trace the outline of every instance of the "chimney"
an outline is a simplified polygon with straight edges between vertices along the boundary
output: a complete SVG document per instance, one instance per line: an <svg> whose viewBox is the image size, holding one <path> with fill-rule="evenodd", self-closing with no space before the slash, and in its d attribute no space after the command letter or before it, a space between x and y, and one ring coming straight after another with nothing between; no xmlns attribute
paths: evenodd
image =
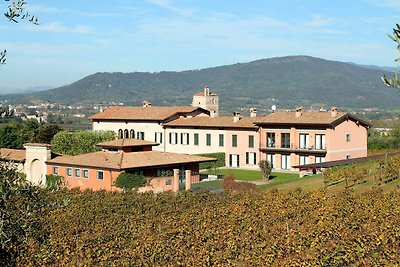
<svg viewBox="0 0 400 267"><path fill-rule="evenodd" d="M241 118L240 117L240 113L238 112L233 112L233 122L235 122L235 123L239 121Z"/></svg>
<svg viewBox="0 0 400 267"><path fill-rule="evenodd" d="M296 117L301 117L302 115L302 107L297 107L296 110Z"/></svg>
<svg viewBox="0 0 400 267"><path fill-rule="evenodd" d="M204 96L208 96L209 94L209 87L206 85L204 88Z"/></svg>
<svg viewBox="0 0 400 267"><path fill-rule="evenodd" d="M143 107L151 107L152 105L152 103L148 101L143 101L142 104Z"/></svg>
<svg viewBox="0 0 400 267"><path fill-rule="evenodd" d="M333 118L338 116L338 112L336 107L332 107L331 110L331 117L333 117Z"/></svg>
<svg viewBox="0 0 400 267"><path fill-rule="evenodd" d="M256 117L257 113L257 108L250 108L250 117Z"/></svg>

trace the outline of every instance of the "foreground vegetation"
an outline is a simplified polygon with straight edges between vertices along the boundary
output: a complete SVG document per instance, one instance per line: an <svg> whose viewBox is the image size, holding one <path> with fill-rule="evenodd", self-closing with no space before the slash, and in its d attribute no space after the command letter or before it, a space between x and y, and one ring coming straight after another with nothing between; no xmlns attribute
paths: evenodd
<svg viewBox="0 0 400 267"><path fill-rule="evenodd" d="M43 242L31 241L18 258L18 266L103 266L107 265L132 266L233 266L286 266L307 265L311 266L386 265L400 265L400 205L400 192L385 194L379 191L372 191L359 195L348 193L327 194L323 191L303 192L298 190L287 193L270 192L233 194L228 192L213 194L205 192L195 193L185 193L139 194L134 192L129 194L97 192L62 191L51 195L51 201L57 204L42 219L48 239Z"/></svg>

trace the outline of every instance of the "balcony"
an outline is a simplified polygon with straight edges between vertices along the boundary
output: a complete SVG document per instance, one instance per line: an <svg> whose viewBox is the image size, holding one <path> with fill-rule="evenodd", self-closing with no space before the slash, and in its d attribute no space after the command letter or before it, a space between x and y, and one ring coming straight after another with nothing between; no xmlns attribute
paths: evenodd
<svg viewBox="0 0 400 267"><path fill-rule="evenodd" d="M324 149L316 149L315 146L309 146L306 148L301 148L292 144L291 145L290 147L260 147L259 151L270 153L295 153L308 154L312 154L325 155L327 152L326 148Z"/></svg>

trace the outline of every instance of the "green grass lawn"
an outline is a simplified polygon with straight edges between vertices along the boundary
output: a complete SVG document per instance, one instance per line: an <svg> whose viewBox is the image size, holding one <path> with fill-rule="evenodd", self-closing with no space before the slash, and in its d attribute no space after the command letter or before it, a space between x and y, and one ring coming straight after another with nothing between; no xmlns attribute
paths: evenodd
<svg viewBox="0 0 400 267"><path fill-rule="evenodd" d="M239 180L245 181L254 180L252 181L258 180L262 180L261 172L256 170L251 170L233 169L218 169L215 171L207 171L203 173L210 174L217 174L224 175L231 174L235 175L236 179Z"/></svg>

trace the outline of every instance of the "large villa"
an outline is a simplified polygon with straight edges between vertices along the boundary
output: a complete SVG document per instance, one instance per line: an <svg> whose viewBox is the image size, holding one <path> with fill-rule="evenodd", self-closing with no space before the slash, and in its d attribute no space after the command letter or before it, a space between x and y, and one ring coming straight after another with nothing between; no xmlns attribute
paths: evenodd
<svg viewBox="0 0 400 267"><path fill-rule="evenodd" d="M27 179L35 183L43 183L47 174L63 175L70 188L115 190L115 179L123 172L129 172L146 176L158 177L167 171L179 170L181 174L188 171L198 173L200 163L215 161L211 156L205 157L196 154L225 153L225 167L236 168L257 169L259 161L265 159L271 162L276 171L298 171L299 166L367 156L367 131L370 125L348 113L339 112L335 107L328 111L306 112L299 108L292 112L275 112L261 117L257 117L257 109L252 108L246 117L235 111L232 116L219 116L218 103L218 94L210 92L207 86L203 91L194 95L192 105L179 107L156 107L145 101L141 107L112 107L91 116L94 131L113 130L119 139L113 141L97 144L103 151L75 156L65 156L52 153L50 145L36 144L26 144L25 150L1 149L0 159L18 164L19 169L27 175ZM153 189L159 191L172 190L173 182L165 178L162 183L155 184Z"/></svg>

